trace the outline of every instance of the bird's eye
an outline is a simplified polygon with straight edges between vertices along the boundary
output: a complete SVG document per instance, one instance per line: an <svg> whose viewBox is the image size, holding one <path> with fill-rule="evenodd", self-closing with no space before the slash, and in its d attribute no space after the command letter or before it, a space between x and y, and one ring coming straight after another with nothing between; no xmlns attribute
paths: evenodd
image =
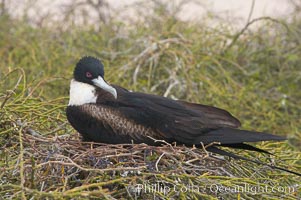
<svg viewBox="0 0 301 200"><path fill-rule="evenodd" d="M90 72L86 72L86 77L88 78L92 78L92 74Z"/></svg>

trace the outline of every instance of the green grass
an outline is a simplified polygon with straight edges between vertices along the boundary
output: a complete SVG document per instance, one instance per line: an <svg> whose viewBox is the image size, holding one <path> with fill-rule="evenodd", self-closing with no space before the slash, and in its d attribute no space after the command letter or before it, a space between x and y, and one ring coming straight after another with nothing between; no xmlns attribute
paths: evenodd
<svg viewBox="0 0 301 200"><path fill-rule="evenodd" d="M4 198L26 198L73 199L102 198L106 199L119 198L157 198L165 199L177 197L189 199L235 198L240 199L277 199L281 198L294 199L301 198L300 177L242 161L222 161L220 168L210 165L213 161L196 155L207 155L201 150L178 149L176 153L168 149L152 149L149 157L146 150L138 145L136 161L142 166L159 162L159 171L148 168L128 170L122 168L135 167L136 162L127 162L113 158L108 159L114 169L103 172L91 163L90 157L100 161L113 152L132 154L131 149L113 146L90 148L89 144L80 146L78 135L67 122L64 110L68 102L69 83L75 63L84 55L92 55L101 58L105 65L106 76L107 81L136 91L145 92L224 108L240 119L244 129L263 131L286 136L290 139L285 142L263 142L255 145L276 154L269 157L265 155L235 151L246 157L261 160L300 172L301 168L301 66L300 19L296 18L290 22L266 18L256 21L248 26L242 31L232 28L230 24L225 23L212 27L204 21L197 23L187 23L165 15L157 11L153 16L145 17L144 22L138 22L129 27L120 21L112 21L98 30L88 26L84 28L73 26L63 29L52 27L32 27L24 21L13 19L6 15L0 16L0 142L1 146L0 157L1 176L0 195ZM163 181L166 186L176 188L165 194L159 191L147 192L138 197L129 189L138 184L153 184ZM210 186L217 184L230 188L247 185L269 187L269 191L231 193L222 191L218 193L210 190ZM189 166L185 162L193 158L198 158L190 173L185 169ZM282 188L294 187L295 191L270 191L277 187ZM184 191L188 185L196 185L200 190ZM66 157L70 157L77 165L72 164ZM56 161L44 165L47 161ZM259 28L251 28L256 24ZM197 171L198 167L204 171ZM119 167L124 170L115 170Z"/></svg>

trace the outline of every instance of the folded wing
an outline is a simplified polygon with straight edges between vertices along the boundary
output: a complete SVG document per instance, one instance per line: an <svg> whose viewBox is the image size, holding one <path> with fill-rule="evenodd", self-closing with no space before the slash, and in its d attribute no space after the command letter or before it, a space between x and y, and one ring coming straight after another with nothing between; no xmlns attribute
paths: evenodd
<svg viewBox="0 0 301 200"><path fill-rule="evenodd" d="M158 134L158 139L166 139L166 141L174 141L185 144L190 145L203 143L208 144L214 142L219 142L226 145L233 144L237 145L244 142L253 142L269 140L282 140L286 138L266 133L255 132L235 129L240 126L240 122L228 112L224 110L210 106L189 103L182 101L176 101L158 96L124 91L125 90L120 90L117 102L111 105L118 107L119 112L125 117L148 128L150 128Z"/></svg>

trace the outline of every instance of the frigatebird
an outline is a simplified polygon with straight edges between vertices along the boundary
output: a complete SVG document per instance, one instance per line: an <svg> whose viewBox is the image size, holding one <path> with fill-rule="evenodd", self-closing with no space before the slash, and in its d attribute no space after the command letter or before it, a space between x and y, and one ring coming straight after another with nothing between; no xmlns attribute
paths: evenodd
<svg viewBox="0 0 301 200"><path fill-rule="evenodd" d="M104 77L104 67L101 61L95 57L87 56L80 59L76 65L70 85L70 99L66 112L68 121L82 136L84 141L90 141L102 143L116 144L127 143L145 143L149 145L158 145L158 141L162 141L189 146L196 146L212 144L207 150L220 154L261 164L261 162L245 158L225 151L219 147L222 146L268 153L267 151L257 148L246 143L251 142L268 141L273 140L278 141L285 140L285 137L266 133L238 129L241 125L240 121L225 110L211 106L204 105L166 98L161 96L136 92L132 92L122 87L107 83ZM271 167L300 175L300 174L281 168L268 165Z"/></svg>

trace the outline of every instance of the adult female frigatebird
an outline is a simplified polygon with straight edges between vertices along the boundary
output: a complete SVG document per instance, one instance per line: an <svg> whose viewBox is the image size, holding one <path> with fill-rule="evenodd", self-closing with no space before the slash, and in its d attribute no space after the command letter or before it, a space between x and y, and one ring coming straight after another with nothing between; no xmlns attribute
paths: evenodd
<svg viewBox="0 0 301 200"><path fill-rule="evenodd" d="M151 145L157 145L156 140L163 140L169 143L183 144L188 146L204 144L204 145L216 142L223 146L257 151L262 152L268 152L244 143L247 142L253 142L275 140L285 140L285 137L273 135L268 133L256 132L237 129L240 125L239 120L232 116L229 112L215 107L175 100L155 95L136 92L131 92L119 86L108 84L104 78L104 68L102 63L99 59L88 56L80 59L76 65L70 87L70 100L66 111L68 120L73 127L80 133L85 141L91 141L103 143L117 144L122 143L145 143ZM243 159L244 158L231 154L220 149L216 145L207 150Z"/></svg>

